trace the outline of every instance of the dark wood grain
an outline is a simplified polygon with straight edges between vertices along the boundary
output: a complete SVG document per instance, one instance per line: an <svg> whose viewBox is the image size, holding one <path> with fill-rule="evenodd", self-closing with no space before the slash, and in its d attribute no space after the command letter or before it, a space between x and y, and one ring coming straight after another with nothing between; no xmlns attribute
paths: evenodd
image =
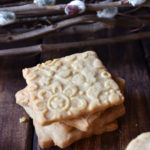
<svg viewBox="0 0 150 150"><path fill-rule="evenodd" d="M145 54L145 59L147 63L149 70L150 72L150 39L144 39L146 40L141 40L141 47L143 48L144 56Z"/></svg>
<svg viewBox="0 0 150 150"><path fill-rule="evenodd" d="M35 57L26 56L26 58L23 56L19 58L0 58L0 150L28 150L32 149L33 128L31 119L29 122L21 124L19 122L19 118L26 116L28 119L28 115L25 112L20 106L16 104L15 99L15 93L19 90L25 86L25 82L22 77L21 69L25 67L26 66L31 66L38 62L34 61L38 58L34 56Z"/></svg>
<svg viewBox="0 0 150 150"><path fill-rule="evenodd" d="M131 42L114 45L110 45L95 47L91 47L80 49L81 48L70 50L64 51L54 50L49 53L43 52L41 61L45 61L45 60L64 56L69 55L73 53L84 51L88 49L92 49L96 51L98 55L107 67L110 72L119 76L123 77L126 81L125 95L126 99L125 103L126 109L126 115L119 119L119 128L117 131L110 133L106 133L101 136L94 136L90 138L84 139L77 142L66 148L65 150L81 150L79 149L88 150L124 150L129 141L136 136L141 133L150 130L150 122L149 118L150 114L150 103L149 99L150 95L150 78L149 69L147 63L147 59L145 57L145 53L149 54L150 48L148 43L146 44L142 41L134 41L136 42ZM18 149L23 150L41 150L39 146L36 134L32 125L32 120L25 124L19 124L19 118L26 115L24 110L19 106L15 102L14 93L25 86L25 82L22 77L21 73L21 69L25 67L34 65L39 62L39 56L23 56L19 58L0 58L0 132L0 150L14 150ZM102 32L101 35L92 35L88 34L80 37L71 37L71 36L60 39L46 39L43 43L52 43L81 40L87 37L88 35L88 39L96 38L99 36L104 37L107 32ZM115 33L111 31L106 34L109 36L120 33L121 32ZM57 147L53 147L45 150L61 150Z"/></svg>

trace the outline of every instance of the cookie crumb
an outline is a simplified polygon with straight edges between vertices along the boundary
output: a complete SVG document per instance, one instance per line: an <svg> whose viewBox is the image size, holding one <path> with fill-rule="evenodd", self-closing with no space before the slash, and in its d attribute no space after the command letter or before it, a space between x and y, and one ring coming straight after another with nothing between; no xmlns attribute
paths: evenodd
<svg viewBox="0 0 150 150"><path fill-rule="evenodd" d="M21 117L19 120L20 123L24 123L27 122L28 119L25 117Z"/></svg>

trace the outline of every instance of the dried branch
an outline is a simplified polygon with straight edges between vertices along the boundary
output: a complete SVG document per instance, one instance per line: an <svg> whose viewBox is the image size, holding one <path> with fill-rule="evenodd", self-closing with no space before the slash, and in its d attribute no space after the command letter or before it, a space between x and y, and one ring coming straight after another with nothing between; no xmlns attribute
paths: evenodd
<svg viewBox="0 0 150 150"><path fill-rule="evenodd" d="M93 33L103 29L109 28L113 28L115 26L112 24L106 24L102 22L97 22L95 23L88 24L76 25L72 26L61 30L62 31L58 31L59 36L67 35L78 34L89 33ZM49 36L52 37L57 35L57 33L53 33Z"/></svg>
<svg viewBox="0 0 150 150"><path fill-rule="evenodd" d="M104 8L113 7L133 7L133 6L127 3L124 3L120 0L121 1L112 2L106 1L98 3L93 3L85 5L87 6L87 10L92 11L97 11ZM150 7L150 2L145 2L147 3L144 3L137 7Z"/></svg>
<svg viewBox="0 0 150 150"><path fill-rule="evenodd" d="M40 6L33 4L27 4L25 5L20 6L16 6L8 7L0 8L0 11L12 11L16 13L19 12L23 12L34 11L49 10L53 10L61 12L64 10L65 5L64 4L54 5L44 6Z"/></svg>
<svg viewBox="0 0 150 150"><path fill-rule="evenodd" d="M61 29L57 31L50 34L49 37L53 37L65 35L81 34L88 33L92 33L96 32L100 30L117 27L130 27L138 29L138 30L143 28L146 27L150 27L150 22L149 20L139 19L141 18L135 19L137 18L132 19L124 18L126 19L118 18L116 19L101 19L100 21L92 23L86 23L78 25L74 25L66 28L65 29ZM34 25L30 26L30 18L26 20L26 18L25 18L20 22L16 22L20 24L19 25L24 22L26 22L26 26L29 20L29 26L25 27L24 25L21 29L20 27L14 28L12 25L5 28L8 32L9 30L11 34L15 33L21 33L25 32L34 31L36 27L32 26ZM61 16L53 16L50 19L50 21L58 21ZM50 18L48 17L41 17L41 20L39 17L39 20L37 19L37 21L43 21L47 21L43 18L45 18L49 19ZM35 21L33 20L31 18L31 21ZM34 18L35 20L36 20L36 18ZM4 37L6 36L5 34ZM63 16L62 17L63 19Z"/></svg>
<svg viewBox="0 0 150 150"><path fill-rule="evenodd" d="M20 18L16 19L17 20L10 25L14 24L19 23L19 25L22 23L39 22L46 22L47 20L52 23L60 21L67 19L72 18L72 16L68 16L64 14L64 15L50 16L35 17Z"/></svg>
<svg viewBox="0 0 150 150"><path fill-rule="evenodd" d="M127 41L136 40L144 38L146 38L150 37L150 32L140 32L142 33L137 33L124 36L113 37L109 38L99 39L93 40L89 40L77 42L63 43L56 44L52 44L42 45L42 47L45 51L58 50L71 49L75 48L79 48L91 46L101 45L110 44L119 43Z"/></svg>
<svg viewBox="0 0 150 150"><path fill-rule="evenodd" d="M22 40L35 37L45 34L50 32L55 31L58 29L59 29L69 26L83 22L90 21L96 21L101 20L94 15L83 15L85 16L81 16L73 18L58 22L58 23L45 27L31 31L24 33L15 35L11 35L4 37L0 37L0 42L11 42L15 41Z"/></svg>
<svg viewBox="0 0 150 150"><path fill-rule="evenodd" d="M55 36L61 36L67 34L73 34L90 33L95 32L103 29L117 27L132 27L140 29L146 26L150 26L150 21L138 18L139 19L135 18L127 19L128 18L122 19L101 19L98 18L94 15L87 15L85 16L81 16L73 18L58 22L58 23L50 25L50 26L39 28L41 29L35 29L31 31L27 31L27 29L25 33L16 34L7 36L1 36L0 38L0 42L11 42L26 39L35 37L39 37L47 33L58 30L58 29L62 29L59 33L58 35L57 32L53 33L50 34L50 37ZM100 22L81 25L79 25L74 26L71 25L73 25L86 22L87 21L98 21ZM71 27L64 29L62 28L70 26L71 26L73 27ZM58 19L57 17L54 19ZM11 31L13 32L13 28Z"/></svg>
<svg viewBox="0 0 150 150"><path fill-rule="evenodd" d="M38 6L34 4L28 4L26 5L18 6L14 7L16 6L10 7L0 8L0 11L12 11L17 13L20 12L25 12L36 11L51 10L57 12L63 12L66 5L67 4L62 4L47 6ZM103 8L114 7L133 7L132 5L124 3L120 0L120 1L113 2L103 1L105 2L94 3L86 4L87 8L87 11L97 11ZM146 2L146 3L140 5L140 7L150 7L150 2Z"/></svg>
<svg viewBox="0 0 150 150"><path fill-rule="evenodd" d="M37 17L18 17L13 23L6 25L11 27L9 28L11 28L13 24L21 26L20 25L25 23L27 24L28 22L29 26L32 22L32 26L34 22L38 23L36 22L41 23L45 22L43 23L50 22L49 24L50 24L60 21L67 19L72 18L78 15L69 15L69 16L64 14L60 14L60 15L47 16ZM46 25L45 23L44 25ZM4 26L6 26L5 24Z"/></svg>
<svg viewBox="0 0 150 150"><path fill-rule="evenodd" d="M51 10L41 10L39 11L31 11L19 12L16 14L17 18L21 18L34 17L50 16L55 15L65 15L64 12L55 11Z"/></svg>
<svg viewBox="0 0 150 150"><path fill-rule="evenodd" d="M13 1L12 3L0 4L1 9L2 8L7 7L18 6L34 3L30 1L31 2L27 1L21 1L17 2L15 1L14 3L14 0ZM6 0L6 1L7 1L8 0Z"/></svg>
<svg viewBox="0 0 150 150"><path fill-rule="evenodd" d="M60 36L58 37L65 35L81 34L88 33L94 33L101 30L106 29L117 27L129 27L138 28L142 28L146 26L150 26L150 21L140 20L135 20L137 21L132 20L128 19L130 20L124 19L126 20L120 19L101 19L101 21L89 24L76 25L63 29L60 31L59 30L57 35L57 32L53 33L50 34L49 37Z"/></svg>
<svg viewBox="0 0 150 150"><path fill-rule="evenodd" d="M59 15L59 16L55 18L52 16L39 17L29 18L22 18L18 17L19 15L23 17L22 13L27 15L30 13L37 14L37 12L43 13L48 11L54 13L59 12L63 12L65 5L66 4L62 4L50 6L38 6L34 4L28 4L20 6L0 8L0 10L11 11L17 12L17 19L15 23L21 23L28 22L39 21L40 23L47 20L47 22L52 25L42 27L38 29L34 29L34 30L19 34L14 34L0 37L0 42L10 42L27 39L37 37L39 37L45 34L55 31L59 29L63 29L59 35L70 34L74 34L90 32L95 32L105 28L116 27L116 26L127 27L135 27L139 29L144 27L146 26L150 26L150 21L146 20L142 20L142 18L138 18L137 16L130 16L130 18L126 19L118 19L120 17L117 17L117 19L101 19L98 18L94 15L85 15L73 18L74 16ZM105 2L101 2L94 4L86 4L87 6L87 10L91 11L95 11L100 9L103 8L115 6L116 7L133 7L129 4L125 4L121 2L123 1L112 2L104 1ZM64 29L66 27L74 25L81 23L85 23L87 21L101 21L96 24L97 23L95 23L89 26L84 25L84 26L79 25L75 27L71 27L68 29ZM139 7L150 7L150 2L147 2L143 4ZM57 35L56 34L56 33L52 33L51 36ZM51 23L56 22L58 23L53 24ZM125 13L121 15L124 15L125 17ZM117 15L119 16L121 13ZM12 28L13 26L10 25Z"/></svg>
<svg viewBox="0 0 150 150"><path fill-rule="evenodd" d="M41 53L43 50L48 52L49 51L56 50L60 50L69 49L67 50L74 48L80 48L84 47L100 45L111 44L119 43L128 41L142 39L142 38L146 38L150 37L150 32L140 32L142 33L137 33L128 35L115 37L99 39L93 40L89 40L77 42L64 43L54 44L48 44L38 45L27 47L11 49L4 50L0 50L0 56L4 56L19 55L33 53Z"/></svg>
<svg viewBox="0 0 150 150"><path fill-rule="evenodd" d="M42 48L41 45L36 45L34 46L24 47L20 48L16 48L4 50L0 50L0 56L5 56L20 55L34 53L41 53L42 52Z"/></svg>

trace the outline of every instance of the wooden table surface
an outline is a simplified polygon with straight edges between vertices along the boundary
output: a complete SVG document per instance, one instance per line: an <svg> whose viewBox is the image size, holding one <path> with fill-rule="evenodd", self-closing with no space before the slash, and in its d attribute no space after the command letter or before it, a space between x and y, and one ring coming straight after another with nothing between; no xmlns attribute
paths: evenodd
<svg viewBox="0 0 150 150"><path fill-rule="evenodd" d="M106 133L101 136L94 136L90 138L78 141L67 148L65 150L120 150L124 150L126 146L132 138L136 137L139 134L146 131L150 131L150 70L149 66L150 58L150 39L146 39L137 41L105 46L92 47L98 54L100 58L104 63L107 67L109 71L119 76L124 78L126 80L125 99L126 115L119 119L119 129L114 132ZM32 66L36 64L41 61L39 56L32 55L30 56L18 56L13 58L9 57L5 58L0 58L0 150L40 150L39 145L38 147L37 137L32 124L32 120L29 120L29 122L20 124L18 119L23 116L28 116L25 112L20 106L16 104L14 95L17 91L21 89L25 86L25 82L22 76L21 70L22 68ZM80 50L75 50L71 51L69 50L67 51L56 51L52 52L47 55L50 58L58 57L70 54ZM47 150L59 150L59 147L53 147Z"/></svg>

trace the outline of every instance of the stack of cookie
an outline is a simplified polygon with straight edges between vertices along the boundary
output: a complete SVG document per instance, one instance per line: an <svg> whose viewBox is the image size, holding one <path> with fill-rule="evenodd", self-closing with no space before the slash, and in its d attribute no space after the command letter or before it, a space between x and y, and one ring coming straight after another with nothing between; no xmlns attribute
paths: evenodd
<svg viewBox="0 0 150 150"><path fill-rule="evenodd" d="M24 89L16 93L16 100L18 104L22 106L33 120L36 131L38 137L39 145L43 148L52 147L50 146L56 145L62 148L67 146L80 139L110 131L116 130L118 126L116 119L122 116L125 112L124 105L123 106L124 98L122 92L124 88L124 80L120 78L114 77L108 72L102 63L98 58L95 52L91 51L87 51L87 52L76 54L58 59L50 60L46 62L31 68L27 68L23 70L23 75L26 81L27 85Z"/></svg>

